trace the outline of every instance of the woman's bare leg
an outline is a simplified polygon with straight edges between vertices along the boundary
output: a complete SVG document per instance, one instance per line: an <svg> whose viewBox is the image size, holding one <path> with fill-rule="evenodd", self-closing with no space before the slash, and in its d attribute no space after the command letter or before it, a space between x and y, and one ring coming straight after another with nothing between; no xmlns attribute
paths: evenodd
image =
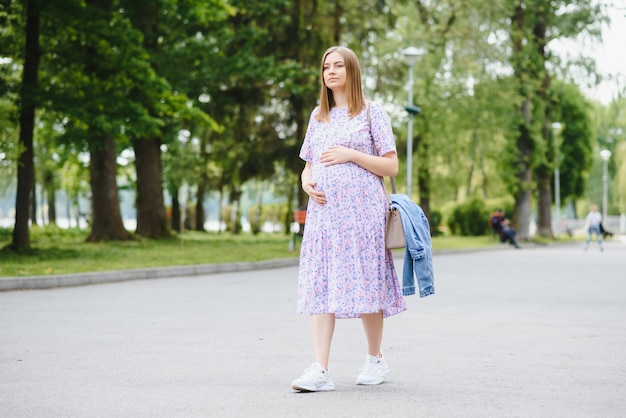
<svg viewBox="0 0 626 418"><path fill-rule="evenodd" d="M315 362L319 363L324 369L328 369L329 356L331 343L335 326L335 313L330 313L328 314L313 314L311 317Z"/></svg>
<svg viewBox="0 0 626 418"><path fill-rule="evenodd" d="M361 317L367 340L368 346L368 354L373 356L380 357L382 356L381 348L383 333L383 315L381 310L380 312L373 314L362 314Z"/></svg>

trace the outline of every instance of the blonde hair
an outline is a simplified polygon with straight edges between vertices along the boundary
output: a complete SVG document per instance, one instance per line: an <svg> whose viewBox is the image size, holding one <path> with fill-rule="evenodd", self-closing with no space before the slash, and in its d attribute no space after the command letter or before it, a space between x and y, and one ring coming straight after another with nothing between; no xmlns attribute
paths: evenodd
<svg viewBox="0 0 626 418"><path fill-rule="evenodd" d="M325 85L324 78L324 62L329 54L336 52L343 57L346 70L346 93L348 104L348 113L351 118L357 115L365 108L366 102L363 92L360 67L358 59L355 53L348 48L340 46L334 46L327 49L322 56L320 72L321 86L319 111L316 116L317 121L328 122L331 108L335 106L332 90Z"/></svg>

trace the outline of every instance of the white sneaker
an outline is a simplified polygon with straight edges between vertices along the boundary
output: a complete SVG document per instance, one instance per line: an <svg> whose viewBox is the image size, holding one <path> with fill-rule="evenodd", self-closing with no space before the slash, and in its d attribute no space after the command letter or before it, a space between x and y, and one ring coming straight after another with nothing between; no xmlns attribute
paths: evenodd
<svg viewBox="0 0 626 418"><path fill-rule="evenodd" d="M377 385L383 382L384 379L390 370L384 358L383 357L379 358L371 355L367 355L364 365L361 367L360 372L356 380L356 385Z"/></svg>
<svg viewBox="0 0 626 418"><path fill-rule="evenodd" d="M304 370L303 374L297 379L292 382L292 389L303 392L330 391L335 389L334 383L332 381L327 370L323 369L319 363L315 363Z"/></svg>

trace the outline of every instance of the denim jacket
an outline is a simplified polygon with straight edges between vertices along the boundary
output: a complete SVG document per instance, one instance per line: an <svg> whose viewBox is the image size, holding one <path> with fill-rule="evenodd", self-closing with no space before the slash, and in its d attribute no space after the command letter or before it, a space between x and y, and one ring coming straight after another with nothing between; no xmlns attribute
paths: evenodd
<svg viewBox="0 0 626 418"><path fill-rule="evenodd" d="M434 293L434 278L432 258L432 248L429 223L420 206L411 201L407 195L401 194L391 194L390 197L392 203L392 207L399 208L406 242L406 250L404 262L403 273L402 288L404 296L414 295L416 290L416 280L420 297L424 297Z"/></svg>

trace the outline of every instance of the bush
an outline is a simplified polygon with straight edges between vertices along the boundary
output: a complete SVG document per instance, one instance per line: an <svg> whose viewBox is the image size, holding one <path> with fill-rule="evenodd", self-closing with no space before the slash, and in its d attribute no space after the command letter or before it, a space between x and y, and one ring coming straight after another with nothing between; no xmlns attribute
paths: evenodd
<svg viewBox="0 0 626 418"><path fill-rule="evenodd" d="M479 236L487 234L489 231L488 221L490 213L487 209L485 203L481 200L477 198L473 198L458 205L452 211L448 220L448 225L452 234L464 236Z"/></svg>
<svg viewBox="0 0 626 418"><path fill-rule="evenodd" d="M231 205L223 206L221 209L221 215L220 217L221 221L225 223L226 227L226 231L233 232L231 233L238 234L241 230L241 223L240 219L239 210L233 215L234 208L232 204Z"/></svg>
<svg viewBox="0 0 626 418"><path fill-rule="evenodd" d="M442 234L442 233L439 229L440 224L441 225L443 217L442 212L437 210L433 210L432 212L431 210L431 235L434 236L438 236Z"/></svg>
<svg viewBox="0 0 626 418"><path fill-rule="evenodd" d="M255 235L260 234L262 226L265 221L263 211L263 207L258 205L253 205L248 209L247 213L247 217L250 224L251 232Z"/></svg>

